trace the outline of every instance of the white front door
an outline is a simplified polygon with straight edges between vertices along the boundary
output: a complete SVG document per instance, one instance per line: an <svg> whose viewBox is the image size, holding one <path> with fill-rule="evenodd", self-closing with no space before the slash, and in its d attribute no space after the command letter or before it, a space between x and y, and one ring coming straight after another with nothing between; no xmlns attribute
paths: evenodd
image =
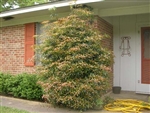
<svg viewBox="0 0 150 113"><path fill-rule="evenodd" d="M136 91L137 93L150 94L150 26L146 26L148 27L140 27L140 29L138 30L140 30L138 38L139 37L140 37L139 44L141 45L141 49L139 51L140 54L138 55L140 55L139 60L141 61L137 61L138 66L136 67L140 70L137 70L137 76ZM139 65L139 69L138 67ZM138 45L137 46L138 48ZM137 57L138 59L138 56Z"/></svg>

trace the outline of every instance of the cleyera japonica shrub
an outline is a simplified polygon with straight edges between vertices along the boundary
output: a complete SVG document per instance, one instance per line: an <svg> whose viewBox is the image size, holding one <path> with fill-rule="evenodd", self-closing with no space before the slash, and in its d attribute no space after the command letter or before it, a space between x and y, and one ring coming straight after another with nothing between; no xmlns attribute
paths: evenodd
<svg viewBox="0 0 150 113"><path fill-rule="evenodd" d="M84 110L91 109L95 107L100 105L101 98L103 94L104 94L109 90L110 86L110 78L112 75L111 68L113 61L113 55L111 51L103 47L101 43L104 38L107 38L107 35L103 35L95 28L93 24L95 20L93 13L86 7L75 7L71 8L71 12L69 16L60 18L53 22L44 22L42 30L43 30L42 34L37 37L41 40L41 44L36 46L36 50L40 51L41 57L41 64L38 69L40 75L40 79L38 83L41 85L44 90L43 98L48 102L54 105L60 105L74 109L80 110Z"/></svg>
<svg viewBox="0 0 150 113"><path fill-rule="evenodd" d="M37 75L24 73L23 74L15 75L0 73L0 93L3 94L7 95L11 95L15 97L22 98L30 100L42 100L43 91L40 85L38 83L37 85L38 77Z"/></svg>
<svg viewBox="0 0 150 113"><path fill-rule="evenodd" d="M14 96L24 98L31 100L32 99L36 100L40 100L42 96L43 93L41 88L39 84L37 84L38 77L36 75L32 74L33 75L29 74L24 73L24 74L17 75L15 78L14 84L16 84L16 87L13 87L12 91Z"/></svg>
<svg viewBox="0 0 150 113"><path fill-rule="evenodd" d="M12 75L8 73L3 74L5 73L0 72L0 93L3 94L8 94L10 92L10 88L8 87L9 83L8 81L10 81L11 83Z"/></svg>

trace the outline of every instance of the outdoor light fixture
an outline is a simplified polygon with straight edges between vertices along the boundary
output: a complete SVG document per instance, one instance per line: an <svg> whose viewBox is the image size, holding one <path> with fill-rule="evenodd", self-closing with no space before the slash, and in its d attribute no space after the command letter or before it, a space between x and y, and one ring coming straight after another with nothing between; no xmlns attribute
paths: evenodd
<svg viewBox="0 0 150 113"><path fill-rule="evenodd" d="M76 0L78 1L66 0L68 1L65 0L61 1L52 3L43 4L39 5L41 6L37 5L31 7L27 7L19 9L13 10L6 12L2 12L0 13L0 17L12 16L13 15L26 13L31 12L43 10L54 8L56 8L68 6L76 4L86 4L87 3L100 2L105 0Z"/></svg>

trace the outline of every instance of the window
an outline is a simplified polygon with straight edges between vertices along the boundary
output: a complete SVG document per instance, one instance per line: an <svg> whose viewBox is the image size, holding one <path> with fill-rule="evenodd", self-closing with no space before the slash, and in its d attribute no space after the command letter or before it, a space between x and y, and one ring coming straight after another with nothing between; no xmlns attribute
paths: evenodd
<svg viewBox="0 0 150 113"><path fill-rule="evenodd" d="M35 63L36 65L40 65L42 63L40 61L41 55L38 50L37 52L36 50L35 55ZM36 23L36 35L40 35L42 32L41 27L42 29L42 24L40 23ZM42 41L38 38L36 38L36 43L37 45L42 43Z"/></svg>
<svg viewBox="0 0 150 113"><path fill-rule="evenodd" d="M35 43L38 44L42 43L41 42L41 40L37 38L35 40L34 35L40 35L42 33L41 26L42 28L42 24L38 23L29 23L25 25L25 66L29 66L40 65L40 58L41 56L39 52L37 50L35 53L33 47Z"/></svg>

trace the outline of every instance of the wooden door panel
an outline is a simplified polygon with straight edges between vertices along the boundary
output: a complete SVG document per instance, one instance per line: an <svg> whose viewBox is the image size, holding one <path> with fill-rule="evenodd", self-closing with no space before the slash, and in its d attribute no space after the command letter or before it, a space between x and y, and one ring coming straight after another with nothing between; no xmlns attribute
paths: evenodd
<svg viewBox="0 0 150 113"><path fill-rule="evenodd" d="M141 37L142 47L141 45L142 49L141 47L142 51L142 68L141 79L141 83L144 84L150 84L150 27L142 27L141 30Z"/></svg>

